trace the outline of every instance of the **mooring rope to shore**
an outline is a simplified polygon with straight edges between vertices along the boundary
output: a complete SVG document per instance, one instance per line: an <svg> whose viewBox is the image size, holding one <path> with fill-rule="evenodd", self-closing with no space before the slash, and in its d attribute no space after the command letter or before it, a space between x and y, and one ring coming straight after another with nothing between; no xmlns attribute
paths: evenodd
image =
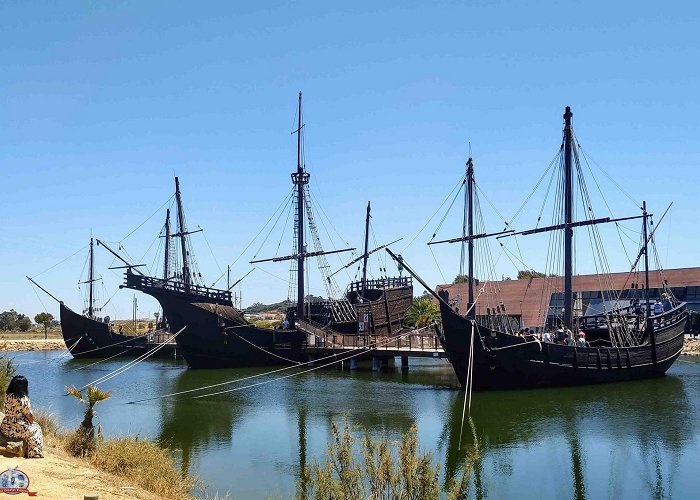
<svg viewBox="0 0 700 500"><path fill-rule="evenodd" d="M258 349L270 355L290 363L300 365L302 362L297 361L289 359L271 352L267 350L262 347L257 345L234 332L234 335L245 342Z"/></svg>
<svg viewBox="0 0 700 500"><path fill-rule="evenodd" d="M187 325L181 329L170 337L147 352L126 364L103 376L85 385L78 390L81 391L88 387L89 385L93 385L107 381L125 372L157 352L174 339L183 331L187 328Z"/></svg>
<svg viewBox="0 0 700 500"><path fill-rule="evenodd" d="M135 345L125 349L125 350L106 358L100 359L95 362L69 370L69 372L84 370L85 369L112 359L116 357L120 356L133 349L141 346L139 345Z"/></svg>
<svg viewBox="0 0 700 500"><path fill-rule="evenodd" d="M359 349L366 349L366 351L353 354L337 360L294 373L275 378L270 380L266 380L244 386L192 397L191 399L197 399L209 397L222 394L234 392L254 387L263 385L307 373L336 364L343 361L368 353L377 349L377 347L360 347ZM409 332L401 336L397 336L392 338L388 338L386 342L379 347L386 345L396 339L412 334ZM312 363L319 360L315 360Z"/></svg>
<svg viewBox="0 0 700 500"><path fill-rule="evenodd" d="M142 399L130 401L124 404L133 404L172 397L205 390L232 384L239 382L286 371L322 361L332 358L336 358L343 354L351 353L359 349L364 351L357 355L364 354L375 349L371 347L368 347L377 343L370 343L369 346L363 346L349 349L343 353L339 354L338 353L312 360L296 365L283 367L269 371L205 386ZM386 345L390 342L396 339L403 338L411 334L432 328L434 323L420 329L410 331L405 334L390 338ZM347 357L334 361L334 363L340 362L350 358Z"/></svg>
<svg viewBox="0 0 700 500"><path fill-rule="evenodd" d="M110 344L106 346L99 347L85 351L83 351L79 354L84 354L94 352L108 348L126 343L134 340L137 339L146 337L146 335L141 335L137 336L133 336L128 338L128 339Z"/></svg>
<svg viewBox="0 0 700 500"><path fill-rule="evenodd" d="M70 354L72 350L76 347L78 343L83 337L82 335L71 347L61 351L60 355L54 358L47 361L45 360L34 360L16 364L17 367L32 364L44 362L49 363L55 362L61 360L66 354ZM19 354L26 354L30 352L37 352L35 351L27 351ZM10 358L13 362L17 356Z"/></svg>
<svg viewBox="0 0 700 500"><path fill-rule="evenodd" d="M467 377L465 389L465 394L460 431L460 435L458 445L458 451L461 450L461 446L463 431L463 426L465 418L465 414L470 416L471 399L473 380L473 355L474 349L475 325L476 321L472 320L472 329L470 339L470 344L467 369Z"/></svg>

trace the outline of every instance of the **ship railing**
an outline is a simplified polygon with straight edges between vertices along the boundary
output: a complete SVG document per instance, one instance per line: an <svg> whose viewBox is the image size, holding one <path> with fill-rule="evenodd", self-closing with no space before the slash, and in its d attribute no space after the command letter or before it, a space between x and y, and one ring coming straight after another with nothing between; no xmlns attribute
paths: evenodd
<svg viewBox="0 0 700 500"><path fill-rule="evenodd" d="M231 301L231 291L216 289L194 284L186 285L181 282L146 276L137 275L132 273L127 273L126 278L125 285L130 288L146 291L150 289L167 290L179 294L194 296L219 301Z"/></svg>
<svg viewBox="0 0 700 500"><path fill-rule="evenodd" d="M622 326L622 323L627 323L628 327L643 328L645 318L645 314L634 314L634 308L621 308L621 309L593 316L587 316L579 318L579 328L586 330L613 328ZM686 304L682 303L670 310L657 315L652 314L650 317L654 328L664 328L677 322L686 314Z"/></svg>
<svg viewBox="0 0 700 500"><path fill-rule="evenodd" d="M406 287L412 286L412 276L406 276L404 277L389 277L370 280L366 280L365 285L366 288L380 289L384 289ZM352 282L348 287L348 292L361 291L363 286L361 281Z"/></svg>

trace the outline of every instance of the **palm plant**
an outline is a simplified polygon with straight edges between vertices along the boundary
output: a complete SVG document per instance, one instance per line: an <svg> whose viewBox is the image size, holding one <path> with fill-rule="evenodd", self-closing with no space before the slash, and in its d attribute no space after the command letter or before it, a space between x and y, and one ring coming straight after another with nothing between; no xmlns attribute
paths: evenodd
<svg viewBox="0 0 700 500"><path fill-rule="evenodd" d="M440 311L436 304L428 297L420 297L414 299L412 304L407 311L405 315L405 322L410 325L414 326L416 328L420 328L440 322Z"/></svg>
<svg viewBox="0 0 700 500"><path fill-rule="evenodd" d="M74 387L67 387L66 392L74 397L83 404L86 405L86 409L83 420L75 433L75 438L70 447L74 455L83 455L91 453L95 447L95 428L93 423L93 419L96 414L94 408L98 402L105 400L111 396L111 391L104 392L94 385L88 385L86 389L86 394L84 397L81 391Z"/></svg>

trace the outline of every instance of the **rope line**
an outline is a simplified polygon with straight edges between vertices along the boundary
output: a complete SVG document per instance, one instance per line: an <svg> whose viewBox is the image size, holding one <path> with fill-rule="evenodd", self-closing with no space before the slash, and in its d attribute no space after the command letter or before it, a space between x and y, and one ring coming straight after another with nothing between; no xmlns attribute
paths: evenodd
<svg viewBox="0 0 700 500"><path fill-rule="evenodd" d="M458 450L461 450L461 446L465 416L470 413L471 401L473 365L474 338L475 336L475 321L472 321L472 330L470 340L470 346L468 360L467 377L461 424L460 427L460 435L458 445ZM468 412L467 409L467 400L468 402Z"/></svg>
<svg viewBox="0 0 700 500"><path fill-rule="evenodd" d="M297 364L301 364L301 362L295 361L278 355L267 350L262 347L261 347L246 339L234 332L234 335L257 349L258 349L270 355L288 362Z"/></svg>
<svg viewBox="0 0 700 500"><path fill-rule="evenodd" d="M94 385L100 383L105 382L121 374L149 357L153 354L164 347L168 343L174 339L183 331L188 327L186 326L173 335L168 339L164 340L163 342L142 355L110 373L91 382L83 386L79 391L82 391L90 385Z"/></svg>
<svg viewBox="0 0 700 500"><path fill-rule="evenodd" d="M375 348L363 347L358 349L366 350L343 358L298 372L293 373L269 380L266 380L252 384L202 395L192 397L191 399L197 399L209 397L226 393L234 392L270 383L313 371L362 355L377 349ZM377 347L381 347L396 339L410 335L411 331L401 336L399 336L388 339L385 343Z"/></svg>
<svg viewBox="0 0 700 500"><path fill-rule="evenodd" d="M213 388L231 384L289 370L295 368L317 362L326 360L332 358L336 358L339 354L334 354L301 363L300 365L289 366L275 369L270 371L230 380L197 388L189 389L177 392L151 397L127 402L126 404L131 404L172 397ZM418 332L432 327L434 325L430 325L421 329L408 332L408 334ZM352 352L358 349L367 349L367 346L361 347L353 348L346 352ZM368 344L373 346L373 343ZM400 337L406 336L406 334Z"/></svg>
<svg viewBox="0 0 700 500"><path fill-rule="evenodd" d="M35 360L17 364L17 367L32 364L43 362L52 363L50 362L55 362L63 358L67 354L71 353L72 349L76 347L82 336L71 346L71 347L61 352L60 355L55 358L48 361L42 360ZM16 356L10 359L13 360L18 356ZM35 352L33 351L26 351L29 352Z"/></svg>

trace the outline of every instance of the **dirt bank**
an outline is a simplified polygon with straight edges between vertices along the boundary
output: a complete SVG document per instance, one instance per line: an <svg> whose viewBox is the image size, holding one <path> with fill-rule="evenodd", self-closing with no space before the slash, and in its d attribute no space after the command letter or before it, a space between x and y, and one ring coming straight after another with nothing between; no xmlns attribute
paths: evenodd
<svg viewBox="0 0 700 500"><path fill-rule="evenodd" d="M4 339L0 341L0 351L28 351L51 350L65 350L66 346L63 339L50 339L46 340L42 339Z"/></svg>
<svg viewBox="0 0 700 500"><path fill-rule="evenodd" d="M15 467L27 474L30 480L29 491L36 492L38 498L82 500L87 493L99 494L99 500L108 499L130 499L157 500L158 496L144 491L122 479L110 475L92 468L84 461L70 457L58 448L48 447L45 450L45 458L39 459L10 458L0 455L0 472Z"/></svg>
<svg viewBox="0 0 700 500"><path fill-rule="evenodd" d="M687 355L696 356L700 355L700 338L696 339L690 339L686 338L684 344L682 354Z"/></svg>

